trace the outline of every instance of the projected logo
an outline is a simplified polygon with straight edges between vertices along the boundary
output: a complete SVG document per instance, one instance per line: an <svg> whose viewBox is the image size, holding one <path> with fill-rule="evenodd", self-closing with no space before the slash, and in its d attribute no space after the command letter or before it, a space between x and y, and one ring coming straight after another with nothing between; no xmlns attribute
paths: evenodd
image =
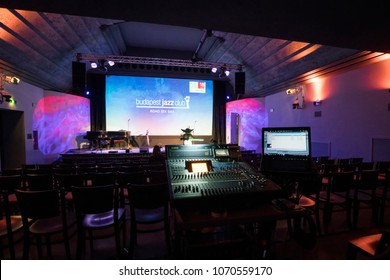
<svg viewBox="0 0 390 280"><path fill-rule="evenodd" d="M195 81L190 81L189 84L189 92L192 93L206 93L206 84L205 82Z"/></svg>
<svg viewBox="0 0 390 280"><path fill-rule="evenodd" d="M146 99L140 99L136 98L136 108L161 109L190 109L190 96L186 96L182 99L178 99L174 100L168 99L150 99L144 98Z"/></svg>

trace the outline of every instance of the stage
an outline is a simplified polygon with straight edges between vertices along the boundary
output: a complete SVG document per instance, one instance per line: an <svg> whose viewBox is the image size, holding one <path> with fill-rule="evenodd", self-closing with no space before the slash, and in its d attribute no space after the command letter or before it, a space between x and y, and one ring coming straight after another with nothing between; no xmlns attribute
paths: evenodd
<svg viewBox="0 0 390 280"><path fill-rule="evenodd" d="M152 155L153 147L147 146L140 146L142 147L120 148L114 148L92 149L71 149L65 153L61 154L61 161L64 163L87 162L107 162L111 161L124 162L130 161L136 159L148 159ZM165 147L161 147L161 152L165 154Z"/></svg>

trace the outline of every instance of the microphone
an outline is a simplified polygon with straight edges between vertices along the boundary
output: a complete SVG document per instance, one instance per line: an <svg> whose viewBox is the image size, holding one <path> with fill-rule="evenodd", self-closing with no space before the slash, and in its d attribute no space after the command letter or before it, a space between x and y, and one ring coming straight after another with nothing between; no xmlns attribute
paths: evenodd
<svg viewBox="0 0 390 280"><path fill-rule="evenodd" d="M193 134L195 134L195 126L197 122L197 120L195 120L194 123L193 130Z"/></svg>

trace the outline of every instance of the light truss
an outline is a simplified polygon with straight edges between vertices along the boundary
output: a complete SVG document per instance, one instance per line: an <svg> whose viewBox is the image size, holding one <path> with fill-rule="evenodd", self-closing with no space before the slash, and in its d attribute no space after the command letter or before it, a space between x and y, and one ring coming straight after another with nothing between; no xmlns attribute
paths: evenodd
<svg viewBox="0 0 390 280"><path fill-rule="evenodd" d="M225 69L230 70L242 71L242 64L236 64L217 62L197 61L178 59L154 58L146 57L126 56L122 56L99 54L86 54L78 53L76 56L77 61L87 61L92 62L101 60L112 61L116 63L133 64L158 65L163 66L182 67L203 68L207 69L218 68L224 67Z"/></svg>

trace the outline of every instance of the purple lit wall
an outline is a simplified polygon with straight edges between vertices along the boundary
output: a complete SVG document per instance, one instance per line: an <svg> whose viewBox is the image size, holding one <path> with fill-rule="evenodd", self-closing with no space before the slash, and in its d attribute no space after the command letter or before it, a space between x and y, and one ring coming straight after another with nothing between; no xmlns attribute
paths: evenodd
<svg viewBox="0 0 390 280"><path fill-rule="evenodd" d="M261 153L261 136L262 128L268 125L268 116L265 108L264 99L262 98L248 98L226 103L226 142L231 144L231 113L235 113L239 114L239 144L242 150L254 150L258 153Z"/></svg>
<svg viewBox="0 0 390 280"><path fill-rule="evenodd" d="M78 147L78 143L85 131L90 130L90 106L89 99L68 94L60 94L62 95L46 96L39 100L36 106L33 114L32 129L38 132L38 138L33 140L38 140L38 145L39 151L46 155L60 154Z"/></svg>

